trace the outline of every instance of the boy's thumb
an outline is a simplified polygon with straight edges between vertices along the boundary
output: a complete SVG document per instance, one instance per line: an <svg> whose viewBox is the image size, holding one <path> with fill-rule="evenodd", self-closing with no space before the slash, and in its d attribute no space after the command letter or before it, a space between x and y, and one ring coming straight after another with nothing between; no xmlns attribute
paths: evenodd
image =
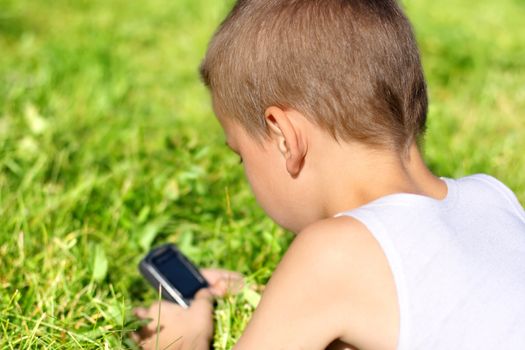
<svg viewBox="0 0 525 350"><path fill-rule="evenodd" d="M198 299L204 299L208 300L213 303L214 297L209 288L202 288L196 293L194 297L194 301Z"/></svg>
<svg viewBox="0 0 525 350"><path fill-rule="evenodd" d="M193 300L191 304L191 308L200 310L201 312L212 313L213 311L214 301L214 297L208 288L203 288L198 291L195 295Z"/></svg>

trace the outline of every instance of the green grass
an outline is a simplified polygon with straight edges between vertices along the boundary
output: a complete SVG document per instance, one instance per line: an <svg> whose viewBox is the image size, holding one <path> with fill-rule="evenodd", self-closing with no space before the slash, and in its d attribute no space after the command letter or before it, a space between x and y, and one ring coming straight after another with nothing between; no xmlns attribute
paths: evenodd
<svg viewBox="0 0 525 350"><path fill-rule="evenodd" d="M251 196L236 157L225 148L222 133L212 114L208 96L198 79L197 68L211 34L233 1L191 0L106 1L98 0L0 0L0 348L134 348L127 334L138 325L130 311L133 306L152 301L157 297L137 273L137 263L151 245L173 240L199 265L230 268L248 275L251 287L265 283L292 237L266 218ZM525 48L524 5L522 1L434 1L408 0L404 1L420 43L432 99L425 157L436 174L455 177L477 172L491 173L507 183L525 204L525 122ZM216 349L229 349L250 317L256 295L250 290L219 302L216 314Z"/></svg>

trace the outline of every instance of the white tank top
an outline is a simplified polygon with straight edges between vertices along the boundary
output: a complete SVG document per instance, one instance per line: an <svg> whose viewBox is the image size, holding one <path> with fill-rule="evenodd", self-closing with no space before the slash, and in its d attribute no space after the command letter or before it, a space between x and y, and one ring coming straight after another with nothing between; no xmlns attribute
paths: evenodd
<svg viewBox="0 0 525 350"><path fill-rule="evenodd" d="M356 209L338 215L352 216L364 224L380 244L390 265L397 290L400 314L400 331L397 350L443 350L447 349L476 350L484 349L525 350L525 213L514 194L503 184L491 176L479 174L456 180L445 178L448 188L447 197L441 201L424 196L404 193L388 195Z"/></svg>

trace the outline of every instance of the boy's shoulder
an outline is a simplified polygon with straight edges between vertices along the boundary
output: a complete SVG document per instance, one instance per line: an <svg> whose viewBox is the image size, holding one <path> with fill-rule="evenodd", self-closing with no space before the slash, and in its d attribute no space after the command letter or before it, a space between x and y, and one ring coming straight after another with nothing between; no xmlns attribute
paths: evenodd
<svg viewBox="0 0 525 350"><path fill-rule="evenodd" d="M254 318L255 323L265 324L263 315L270 314L272 309L280 310L276 314L286 315L286 324L280 325L281 320L271 320L272 327L281 328L293 333L297 326L297 332L308 345L318 344L319 348L326 347L327 343L335 339L363 348L372 348L383 349L396 347L398 328L397 301L393 279L386 259L379 245L365 226L355 219L348 217L327 219L314 223L298 234L286 253L269 282Z"/></svg>
<svg viewBox="0 0 525 350"><path fill-rule="evenodd" d="M306 271L316 273L316 278L323 279L328 283L333 280L332 286L337 290L335 297L347 302L354 315L359 315L359 324L366 324L363 319L367 319L371 322L378 321L377 317L391 311L397 322L397 299L394 280L388 261L378 241L365 225L356 218L348 216L340 216L319 221L309 226L298 235L287 253L289 259L295 262L297 269L307 267ZM394 307L389 307L387 303L392 303ZM376 346L370 346L374 348L381 348Z"/></svg>
<svg viewBox="0 0 525 350"><path fill-rule="evenodd" d="M287 256L296 255L302 259L309 257L328 264L333 263L346 263L349 267L354 265L357 261L374 253L376 244L375 240L366 226L356 219L349 216L341 216L318 221L304 228L297 236L287 252Z"/></svg>
<svg viewBox="0 0 525 350"><path fill-rule="evenodd" d="M397 299L393 277L387 260L380 245L364 224L353 217L344 217L330 218L314 223L300 232L290 247L285 258L290 265L290 275L300 273L297 278L313 281L316 287L322 290L326 303L333 306L333 317L339 318L340 324L347 325L345 329L341 329L341 340L358 344L360 348L372 348L376 349L393 348L397 342L398 320Z"/></svg>

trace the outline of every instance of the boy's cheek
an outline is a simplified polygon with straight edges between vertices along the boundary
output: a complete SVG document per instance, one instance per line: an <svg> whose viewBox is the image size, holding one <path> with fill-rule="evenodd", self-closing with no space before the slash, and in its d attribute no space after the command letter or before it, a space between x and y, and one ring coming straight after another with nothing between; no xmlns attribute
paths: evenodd
<svg viewBox="0 0 525 350"><path fill-rule="evenodd" d="M282 207L283 203L279 200L274 192L279 190L275 186L275 184L270 181L266 182L261 178L256 175L247 172L246 176L253 194L258 204L272 220L276 222L277 224L282 225L283 218L282 217L284 211Z"/></svg>
<svg viewBox="0 0 525 350"><path fill-rule="evenodd" d="M280 192L277 188L265 187L262 188L252 185L252 191L258 204L273 221L280 226L292 232L297 233L299 232L302 226L300 222L301 220L301 213L297 213L297 209L292 206L293 200L290 200L291 194Z"/></svg>
<svg viewBox="0 0 525 350"><path fill-rule="evenodd" d="M297 180L292 179L286 170L286 163L280 158L280 154L272 154L270 149L270 152L263 154L248 154L244 159L243 164L246 178L258 204L272 220L282 227L293 232L298 232L301 226L302 217L306 213L303 212L304 204L301 197L295 192L300 184L296 183Z"/></svg>

